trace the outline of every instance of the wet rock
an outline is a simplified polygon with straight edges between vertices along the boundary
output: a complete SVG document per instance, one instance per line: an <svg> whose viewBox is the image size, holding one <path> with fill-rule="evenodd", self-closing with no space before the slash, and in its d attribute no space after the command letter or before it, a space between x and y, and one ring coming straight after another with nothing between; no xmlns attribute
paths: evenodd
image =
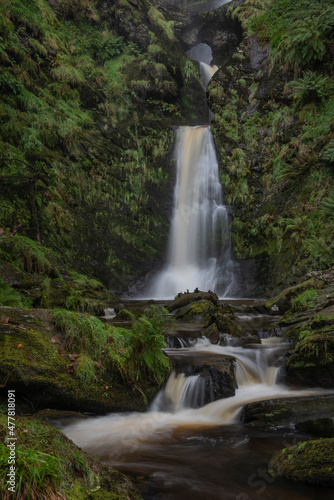
<svg viewBox="0 0 334 500"><path fill-rule="evenodd" d="M233 360L221 359L219 360L212 360L207 363L189 365L186 370L188 375L199 375L205 380L204 397L203 405L220 399L230 397L235 395L235 389L236 385L234 377L233 364Z"/></svg>
<svg viewBox="0 0 334 500"><path fill-rule="evenodd" d="M198 323L208 326L210 323L212 315L215 312L216 308L210 301L204 300L200 300L186 306L176 310L175 314L175 318L189 323L191 322Z"/></svg>
<svg viewBox="0 0 334 500"><path fill-rule="evenodd" d="M299 443L298 445L285 449L274 455L269 464L269 472L276 477L280 476L291 480L323 485L334 485L334 438L329 438Z"/></svg>
<svg viewBox="0 0 334 500"><path fill-rule="evenodd" d="M295 425L298 431L305 432L320 437L334 437L334 423L333 418L319 418L311 420L306 420Z"/></svg>
<svg viewBox="0 0 334 500"><path fill-rule="evenodd" d="M230 397L235 395L235 383L232 366L232 362L228 360L211 361L209 365L201 367L200 372L205 379L205 404L224 398Z"/></svg>
<svg viewBox="0 0 334 500"><path fill-rule="evenodd" d="M261 343L260 338L255 334L250 333L246 331L243 327L238 324L236 320L223 313L220 310L211 317L211 322L217 325L217 329L221 334L230 336L233 338L238 340L238 343L234 345L239 345L244 346L248 344L257 344Z"/></svg>
<svg viewBox="0 0 334 500"><path fill-rule="evenodd" d="M204 336L213 344L219 344L222 338L222 334L219 331L216 323L213 323L207 328L203 331Z"/></svg>
<svg viewBox="0 0 334 500"><path fill-rule="evenodd" d="M293 424L299 431L298 425L303 422L312 418L313 422L318 419L319 414L330 419L334 411L334 398L330 396L315 396L313 397L287 398L269 400L247 404L244 408L243 413L243 420L246 425L252 427L259 427L263 429L269 429L273 427L279 426L280 428L285 427L291 430Z"/></svg>
<svg viewBox="0 0 334 500"><path fill-rule="evenodd" d="M218 304L218 297L215 293L201 292L194 292L192 293L181 293L176 297L174 301L169 302L167 305L167 309L171 312L175 310L183 307L193 302L201 301L205 300L211 302L217 306Z"/></svg>

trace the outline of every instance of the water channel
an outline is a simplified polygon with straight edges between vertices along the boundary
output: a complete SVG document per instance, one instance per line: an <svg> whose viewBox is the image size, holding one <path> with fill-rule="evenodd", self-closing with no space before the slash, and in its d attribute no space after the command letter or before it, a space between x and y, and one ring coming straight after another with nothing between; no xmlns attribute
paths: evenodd
<svg viewBox="0 0 334 500"><path fill-rule="evenodd" d="M203 379L199 376L186 376L186 370L173 371L163 389L156 397L147 413L113 414L76 422L64 427L65 434L86 451L101 458L115 468L133 477L145 500L264 500L316 500L320 497L325 500L332 498L333 493L330 488L299 484L279 479L273 479L268 472L269 461L274 452L312 437L296 431L295 424L299 421L326 412L330 415L334 408L333 400L330 393L319 389L298 390L284 385L282 373L285 352L288 347L276 325L277 318L260 315L240 315L240 324L248 323L262 338L261 344L246 348L230 345L229 339L225 338L221 345L213 345L205 338L191 338L180 344L180 348L166 348L166 353L178 367L218 359L234 359L234 370L238 388L234 396L203 404ZM298 398L303 403L293 416L268 429L245 423L244 406L255 401L281 398Z"/></svg>

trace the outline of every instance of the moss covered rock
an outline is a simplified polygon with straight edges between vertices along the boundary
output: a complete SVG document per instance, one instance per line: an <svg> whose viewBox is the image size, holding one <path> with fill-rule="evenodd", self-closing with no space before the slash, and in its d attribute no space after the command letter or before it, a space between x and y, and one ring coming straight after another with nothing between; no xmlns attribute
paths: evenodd
<svg viewBox="0 0 334 500"><path fill-rule="evenodd" d="M121 383L118 376L97 374L93 381L85 383L75 376L74 366L76 354L65 350L60 332L53 327L51 320L52 312L45 310L33 310L4 307L0 307L0 380L4 386L16 390L18 398L22 405L28 403L28 408L53 408L67 410L97 412L102 413L110 411L143 410L147 407L140 393L134 390L132 385ZM158 387L148 386L144 390L149 401L156 391Z"/></svg>
<svg viewBox="0 0 334 500"><path fill-rule="evenodd" d="M269 471L275 476L282 476L291 480L311 483L315 484L334 485L334 438L329 438L299 443L298 445L285 449L274 455L269 464Z"/></svg>
<svg viewBox="0 0 334 500"><path fill-rule="evenodd" d="M189 322L200 323L204 325L209 325L211 316L215 312L216 308L211 301L204 300L200 300L193 303L187 305L176 310L175 317L177 320L181 320L185 322Z"/></svg>
<svg viewBox="0 0 334 500"><path fill-rule="evenodd" d="M16 478L20 477L19 488L19 498L37 498L41 500L55 499L78 500L138 500L142 498L130 480L125 476L82 451L57 429L45 424L40 419L19 417L16 421L15 436L17 437L16 444ZM9 467L7 460L9 455L8 440L8 429L7 416L0 414L0 462L2 471ZM4 481L0 476L0 489L5 494L2 498L7 499Z"/></svg>
<svg viewBox="0 0 334 500"><path fill-rule="evenodd" d="M281 314L285 312L291 308L292 304L292 299L296 297L303 292L310 289L314 288L316 285L316 281L312 278L292 287L283 290L279 295L269 299L265 305L267 309L275 313Z"/></svg>

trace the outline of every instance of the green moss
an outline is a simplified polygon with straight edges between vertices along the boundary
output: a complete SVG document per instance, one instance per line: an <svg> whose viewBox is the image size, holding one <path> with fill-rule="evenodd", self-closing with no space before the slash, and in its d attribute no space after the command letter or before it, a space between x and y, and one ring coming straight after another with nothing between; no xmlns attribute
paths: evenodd
<svg viewBox="0 0 334 500"><path fill-rule="evenodd" d="M306 482L317 484L323 484L334 485L334 456L333 452L334 448L334 438L328 439L321 439L313 441L303 442L290 448L283 450L275 455L270 462L269 469L274 476L283 476L290 480Z"/></svg>
<svg viewBox="0 0 334 500"><path fill-rule="evenodd" d="M38 491L38 498L50 498L50 493L55 499L57 494L64 495L66 499L87 499L95 498L139 500L141 497L132 484L125 476L86 454L76 446L57 429L51 427L36 419L20 417L16 422L15 432L18 438L16 442L16 477L21 479L17 481L17 496L27 492L33 495ZM3 492L8 468L7 458L9 449L5 447L7 422L7 416L0 414L0 446L3 451L0 478L0 483Z"/></svg>

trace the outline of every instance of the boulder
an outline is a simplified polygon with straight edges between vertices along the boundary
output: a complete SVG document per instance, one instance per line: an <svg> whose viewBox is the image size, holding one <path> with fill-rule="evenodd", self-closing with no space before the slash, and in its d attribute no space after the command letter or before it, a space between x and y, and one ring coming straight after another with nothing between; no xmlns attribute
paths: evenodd
<svg viewBox="0 0 334 500"><path fill-rule="evenodd" d="M284 449L273 456L269 465L269 472L276 477L284 477L291 480L323 485L334 485L334 438L329 438L305 442L302 442L297 445Z"/></svg>

